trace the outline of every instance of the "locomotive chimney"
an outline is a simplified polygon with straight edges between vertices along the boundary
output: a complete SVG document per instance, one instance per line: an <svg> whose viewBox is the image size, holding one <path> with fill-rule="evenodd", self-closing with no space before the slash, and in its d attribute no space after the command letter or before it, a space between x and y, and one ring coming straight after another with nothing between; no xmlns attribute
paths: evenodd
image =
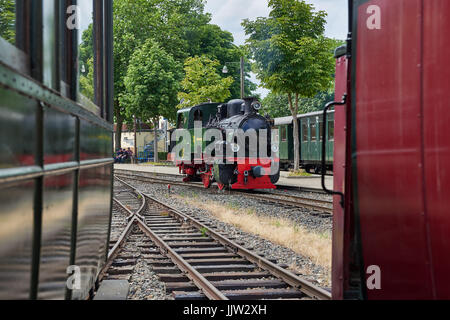
<svg viewBox="0 0 450 320"><path fill-rule="evenodd" d="M261 107L261 105L256 98L250 97L246 98L244 98L244 102L243 106L244 112L245 115L252 114L256 114L257 112Z"/></svg>

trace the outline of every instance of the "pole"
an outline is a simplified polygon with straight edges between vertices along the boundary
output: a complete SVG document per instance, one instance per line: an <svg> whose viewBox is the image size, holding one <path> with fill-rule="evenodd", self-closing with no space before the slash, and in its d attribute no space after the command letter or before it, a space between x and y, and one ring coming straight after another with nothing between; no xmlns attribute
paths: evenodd
<svg viewBox="0 0 450 320"><path fill-rule="evenodd" d="M134 157L132 157L132 160L136 158L137 156L137 123L136 116L134 116L134 150L135 148L134 153ZM131 162L134 163L134 161Z"/></svg>
<svg viewBox="0 0 450 320"><path fill-rule="evenodd" d="M244 73L244 58L242 55L240 63L241 65L240 69L241 73L241 99L244 99L244 78L245 80Z"/></svg>

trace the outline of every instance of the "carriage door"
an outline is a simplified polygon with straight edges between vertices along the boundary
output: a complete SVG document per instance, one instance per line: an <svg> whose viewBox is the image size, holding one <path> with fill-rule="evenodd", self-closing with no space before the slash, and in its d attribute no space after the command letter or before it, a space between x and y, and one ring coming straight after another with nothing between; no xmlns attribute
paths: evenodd
<svg viewBox="0 0 450 320"><path fill-rule="evenodd" d="M450 238L449 234L450 226L450 199L447 194L450 189L450 141L448 137L450 118L448 102L448 93L450 89L450 67L447 60L450 55L450 43L448 35L450 31L450 21L448 17L450 10L450 0L434 0L432 1L423 1L423 85L423 108L424 156L426 211L429 227L430 242L432 254L432 264L435 288L435 297L439 299L450 299Z"/></svg>
<svg viewBox="0 0 450 320"><path fill-rule="evenodd" d="M423 48L431 53L432 49L422 46L423 6L428 10L435 4L437 13L440 2L441 12L448 12L448 1L396 0L355 0L353 9L352 80L353 142L352 146L354 179L355 214L359 219L359 226L364 274L365 285L376 269L380 272L380 289L372 285L365 290L368 299L420 299L433 298L432 262L428 246L429 235L424 197L422 126L423 109L422 82ZM448 68L445 58L439 66ZM441 29L433 37L444 34ZM440 40L448 43L448 36ZM436 43L436 52L441 49Z"/></svg>
<svg viewBox="0 0 450 320"><path fill-rule="evenodd" d="M319 125L318 121L316 117L312 117L308 119L310 128L310 147L308 160L310 161L314 161L318 160L319 154L318 155L319 149L319 140L318 136L319 132Z"/></svg>

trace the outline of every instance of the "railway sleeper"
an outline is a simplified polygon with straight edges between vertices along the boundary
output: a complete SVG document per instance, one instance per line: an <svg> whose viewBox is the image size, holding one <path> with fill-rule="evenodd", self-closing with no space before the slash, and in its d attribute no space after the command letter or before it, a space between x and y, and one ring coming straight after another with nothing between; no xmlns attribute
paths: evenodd
<svg viewBox="0 0 450 320"><path fill-rule="evenodd" d="M208 253L200 253L184 254L180 254L185 260L194 259L206 259L204 258L210 259L214 259L233 258L237 258L241 257L233 253L225 252L227 253L212 253L214 254Z"/></svg>
<svg viewBox="0 0 450 320"><path fill-rule="evenodd" d="M261 288L268 289L284 289L289 288L289 285L282 281L277 279L271 280L260 280L258 279L256 280L245 281L241 280L233 280L215 281L211 282L212 285L221 291L226 290L241 290ZM198 291L198 289L193 283L189 282L179 282L166 285L166 292L170 293L174 291Z"/></svg>
<svg viewBox="0 0 450 320"><path fill-rule="evenodd" d="M229 251L225 248L221 246L216 246L218 247L204 248L178 248L174 249L174 251L180 254L203 253L229 253Z"/></svg>
<svg viewBox="0 0 450 320"><path fill-rule="evenodd" d="M203 273L217 272L221 272L225 271L232 272L254 271L257 267L252 264L248 264L250 265L215 265L197 266L193 266L198 272Z"/></svg>
<svg viewBox="0 0 450 320"><path fill-rule="evenodd" d="M215 242L188 242L182 241L184 242L177 241L173 241L175 242L171 242L170 246L174 249L179 248L185 248L183 247L190 248L222 248L224 247Z"/></svg>
<svg viewBox="0 0 450 320"><path fill-rule="evenodd" d="M134 269L134 266L124 267L117 268L113 267L108 269L107 273L110 275L126 274L130 274L133 273Z"/></svg>
<svg viewBox="0 0 450 320"><path fill-rule="evenodd" d="M178 237L163 237L162 239L169 244L173 242L177 242L181 240L185 241L196 242L214 242L214 240L210 238L206 237L201 237L201 236L199 237L191 237L187 238L183 237L184 238Z"/></svg>
<svg viewBox="0 0 450 320"><path fill-rule="evenodd" d="M137 260L136 259L132 259L124 260L120 259L122 260L117 260L113 261L112 266L115 267L130 266L135 265Z"/></svg>
<svg viewBox="0 0 450 320"><path fill-rule="evenodd" d="M247 300L270 299L297 299L306 298L305 294L300 291L292 289L256 289L252 290L230 290L222 292L225 296L231 300ZM205 300L206 296L202 293L198 292L183 292L175 291L172 293L175 300Z"/></svg>
<svg viewBox="0 0 450 320"><path fill-rule="evenodd" d="M224 264L237 265L252 265L250 262L244 259L234 258L230 258L226 259L185 259L187 263L195 267L196 266L220 265Z"/></svg>

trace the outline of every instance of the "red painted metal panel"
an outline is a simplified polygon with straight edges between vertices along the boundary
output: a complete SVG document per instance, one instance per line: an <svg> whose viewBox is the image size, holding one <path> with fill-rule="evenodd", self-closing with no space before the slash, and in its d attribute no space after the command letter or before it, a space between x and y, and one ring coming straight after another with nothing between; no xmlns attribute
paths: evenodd
<svg viewBox="0 0 450 320"><path fill-rule="evenodd" d="M372 299L424 299L433 298L424 206L422 159L421 112L421 17L422 0L376 0L366 2L358 7L357 14L356 64L355 83L356 96L355 107L357 180L355 187L357 191L356 205L360 218L360 227L365 271L371 264L381 267L381 290L367 290L367 298ZM369 5L377 5L380 9L381 29L368 28L368 22L374 11L368 13Z"/></svg>
<svg viewBox="0 0 450 320"><path fill-rule="evenodd" d="M450 66L448 60L450 56L450 20L448 16L450 9L450 0L434 0L432 1L424 1L424 26L423 63L424 67L423 80L424 136L424 156L426 184L426 216L429 223L430 243L432 254L432 262L434 274L436 297L440 299L450 299L450 198L448 194L450 187L450 143L448 127L450 123L450 116L448 98L450 90Z"/></svg>
<svg viewBox="0 0 450 320"><path fill-rule="evenodd" d="M345 275L348 263L348 255L345 254L345 226L344 211L340 204L340 196L335 196L333 200L333 227L332 260L332 295L333 299L343 299L344 295L344 287L347 276ZM334 190L345 193L345 180L346 170L345 166L346 158L346 106L337 106L335 112L334 165L333 163L334 173ZM341 101L342 97L347 91L347 75L348 63L346 57L344 56L337 59L336 66L335 101Z"/></svg>

